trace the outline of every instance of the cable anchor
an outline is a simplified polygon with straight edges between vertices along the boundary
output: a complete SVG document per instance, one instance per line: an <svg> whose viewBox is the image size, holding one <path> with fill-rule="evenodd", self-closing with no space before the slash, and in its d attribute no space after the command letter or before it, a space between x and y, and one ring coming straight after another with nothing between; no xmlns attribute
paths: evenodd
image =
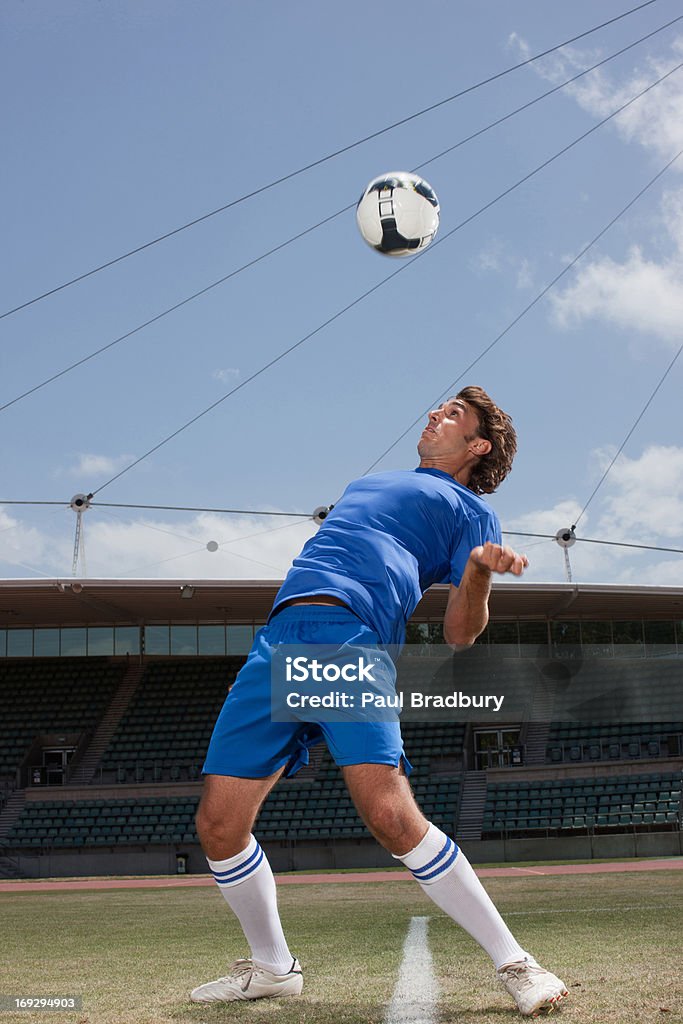
<svg viewBox="0 0 683 1024"><path fill-rule="evenodd" d="M334 508L334 504L327 506L319 506L313 511L312 518L317 525L321 525L329 513Z"/></svg>

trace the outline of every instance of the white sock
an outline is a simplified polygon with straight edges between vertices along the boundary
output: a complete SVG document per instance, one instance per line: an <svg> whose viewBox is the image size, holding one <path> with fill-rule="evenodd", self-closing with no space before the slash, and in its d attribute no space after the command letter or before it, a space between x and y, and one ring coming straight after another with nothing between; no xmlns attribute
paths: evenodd
<svg viewBox="0 0 683 1024"><path fill-rule="evenodd" d="M288 948L278 913L275 881L267 857L252 834L248 846L241 853L221 861L207 861L222 894L239 921L251 950L252 959L256 965L280 975L290 972L294 958Z"/></svg>
<svg viewBox="0 0 683 1024"><path fill-rule="evenodd" d="M493 960L496 969L507 964L525 959L528 955L516 941L479 880L464 854L452 840L430 823L427 833L417 847L403 856L395 858L402 861L411 872L425 892L436 904L477 941Z"/></svg>

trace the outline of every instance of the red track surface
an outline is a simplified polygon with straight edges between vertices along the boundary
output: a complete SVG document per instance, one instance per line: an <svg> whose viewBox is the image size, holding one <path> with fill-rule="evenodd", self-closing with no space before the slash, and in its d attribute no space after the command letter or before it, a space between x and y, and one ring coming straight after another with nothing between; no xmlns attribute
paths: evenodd
<svg viewBox="0 0 683 1024"><path fill-rule="evenodd" d="M10 882L0 883L0 892L22 893L27 892L126 889L138 888L195 887L214 886L214 881L211 875L178 876L112 879L106 878L40 881L39 879L22 882ZM538 876L683 870L683 858L647 859L635 861L536 866L532 868L516 867L481 868L476 871L479 877L501 877ZM277 875L277 885L296 885L395 882L412 881L411 873L394 871L361 872Z"/></svg>

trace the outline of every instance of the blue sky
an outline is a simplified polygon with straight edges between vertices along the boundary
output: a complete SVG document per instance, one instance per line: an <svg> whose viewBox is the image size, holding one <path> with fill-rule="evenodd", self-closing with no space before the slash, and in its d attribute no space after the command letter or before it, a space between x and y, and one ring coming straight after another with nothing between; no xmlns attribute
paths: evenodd
<svg viewBox="0 0 683 1024"><path fill-rule="evenodd" d="M395 3L380 11L363 4L103 1L8 3L0 9L4 113L1 309L5 310L629 8L626 3L462 2ZM301 512L335 501L348 481L362 473L681 147L683 70L437 247L150 457L97 494L100 501ZM363 245L350 211L1 413L4 431L2 500L67 501L94 489L392 272L400 265ZM484 386L515 419L520 447L513 473L491 500L505 529L554 534L577 516L679 346L683 310L683 158L464 379ZM368 180L387 170L410 169L557 83L679 15L673 0L659 1L558 53L449 103L1 321L0 404L357 199ZM683 21L423 170L440 198L442 235L683 59ZM84 516L88 576L278 578L314 527L309 521L93 508ZM682 366L677 363L580 523L579 536L683 548L683 445L680 404ZM5 576L70 576L75 520L71 509L0 505L0 572ZM575 579L585 582L683 584L681 555L576 544L570 555ZM511 539L531 559L528 580L564 580L564 557L555 542ZM417 426L376 468L380 470L416 465Z"/></svg>

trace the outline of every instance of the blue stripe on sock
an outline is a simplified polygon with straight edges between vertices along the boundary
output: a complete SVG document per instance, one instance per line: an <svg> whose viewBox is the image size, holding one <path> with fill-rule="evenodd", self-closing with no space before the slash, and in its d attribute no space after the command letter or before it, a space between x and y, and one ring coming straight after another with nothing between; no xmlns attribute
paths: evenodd
<svg viewBox="0 0 683 1024"><path fill-rule="evenodd" d="M443 857L448 853L453 842L449 837L446 837L446 842L439 852L431 861L419 868L415 869L410 869L414 875L419 876L426 872L430 871L438 862Z"/></svg>
<svg viewBox="0 0 683 1024"><path fill-rule="evenodd" d="M415 878L420 882L428 881L435 877L443 874L448 870L455 860L459 852L458 846L452 842L453 850L448 859L430 873L428 874L420 874L413 872Z"/></svg>
<svg viewBox="0 0 683 1024"><path fill-rule="evenodd" d="M259 855L257 861L252 866L248 868L240 874L238 874L229 879L219 879L215 874L214 877L218 885L229 885L238 881L254 873L260 864L264 856L263 850L259 847L258 851Z"/></svg>
<svg viewBox="0 0 683 1024"><path fill-rule="evenodd" d="M231 869L225 871L217 872L212 869L212 873L217 881L229 881L250 864L258 855L262 851L258 841L253 852L245 861Z"/></svg>
<svg viewBox="0 0 683 1024"><path fill-rule="evenodd" d="M459 851L458 847L451 839L447 837L446 842L437 855L429 862L421 868L411 871L416 880L421 881L429 880L446 871L453 863Z"/></svg>

